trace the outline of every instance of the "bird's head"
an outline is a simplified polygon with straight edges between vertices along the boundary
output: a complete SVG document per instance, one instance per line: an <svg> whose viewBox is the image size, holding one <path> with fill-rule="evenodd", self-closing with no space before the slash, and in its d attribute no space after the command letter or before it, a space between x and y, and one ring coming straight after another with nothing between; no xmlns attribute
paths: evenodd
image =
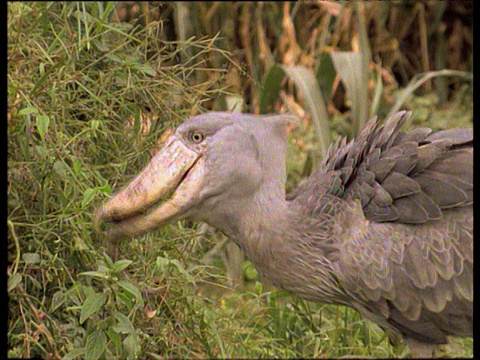
<svg viewBox="0 0 480 360"><path fill-rule="evenodd" d="M103 221L112 224L107 237L114 241L136 236L158 228L167 223L187 218L193 220L206 220L215 225L215 217L222 217L223 213L254 198L258 192L284 192L285 179L286 125L295 118L290 115L273 115L259 116L231 113L213 112L194 117L180 125L141 173L122 190L99 208L95 216L95 223L97 230Z"/></svg>

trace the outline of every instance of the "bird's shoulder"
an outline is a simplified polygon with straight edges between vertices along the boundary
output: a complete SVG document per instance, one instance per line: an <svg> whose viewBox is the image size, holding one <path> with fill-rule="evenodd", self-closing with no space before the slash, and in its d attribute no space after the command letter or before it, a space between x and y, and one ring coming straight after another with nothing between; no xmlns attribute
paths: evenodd
<svg viewBox="0 0 480 360"><path fill-rule="evenodd" d="M410 116L409 112L402 111L389 118L381 125L373 118L357 138L347 143L345 139L340 139L330 147L321 166L301 185L288 198L302 201L326 194L334 195L348 201L359 201L367 219L379 222L385 221L412 224L424 223L441 218L443 209L468 205L473 202L473 129L449 130L433 133L431 129L424 127L405 132L400 129Z"/></svg>

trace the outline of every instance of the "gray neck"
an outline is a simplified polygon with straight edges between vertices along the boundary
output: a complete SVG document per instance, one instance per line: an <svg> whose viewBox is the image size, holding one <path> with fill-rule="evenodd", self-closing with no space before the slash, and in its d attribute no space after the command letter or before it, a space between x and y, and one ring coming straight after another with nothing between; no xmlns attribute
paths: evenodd
<svg viewBox="0 0 480 360"><path fill-rule="evenodd" d="M316 219L306 218L298 203L285 201L285 192L275 191L260 191L256 194L270 194L257 196L248 200L240 200L236 205L230 204L229 212L222 212L224 216L217 217L210 224L221 230L238 244L244 251L246 255L260 273L264 275L276 286L292 292L301 297L311 300L321 300L326 302L337 297L338 288L335 288L335 277L331 262L325 251L331 237L329 226L317 226L317 224L326 224L320 213Z"/></svg>
<svg viewBox="0 0 480 360"><path fill-rule="evenodd" d="M273 248L277 247L277 243L286 243L293 240L288 235L295 228L291 222L293 215L285 199L284 191L280 194L274 194L271 192L266 195L261 193L250 202L248 210L239 215L237 223L238 235L235 239L240 246L244 249L248 258L257 265L267 262L271 256Z"/></svg>
<svg viewBox="0 0 480 360"><path fill-rule="evenodd" d="M275 192L271 191L259 191L257 196L249 199L242 199L229 203L229 207L220 213L224 216L218 216L208 222L222 231L239 245L258 271L276 285L281 287L281 280L277 275L283 274L288 264L298 251L293 249L298 239L294 222L295 216L285 198L285 193Z"/></svg>

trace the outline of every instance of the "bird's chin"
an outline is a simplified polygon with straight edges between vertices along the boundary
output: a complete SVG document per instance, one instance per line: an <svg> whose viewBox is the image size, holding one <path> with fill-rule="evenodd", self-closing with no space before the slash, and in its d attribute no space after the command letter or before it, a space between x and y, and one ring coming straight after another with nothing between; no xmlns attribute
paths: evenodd
<svg viewBox="0 0 480 360"><path fill-rule="evenodd" d="M181 219L187 216L190 209L198 203L198 198L204 178L204 160L201 155L189 149L173 135L166 144L135 179L120 192L99 208L95 216L95 226L98 231L102 222L110 224L107 236L110 243L117 243L122 240L134 237L159 228L167 223Z"/></svg>

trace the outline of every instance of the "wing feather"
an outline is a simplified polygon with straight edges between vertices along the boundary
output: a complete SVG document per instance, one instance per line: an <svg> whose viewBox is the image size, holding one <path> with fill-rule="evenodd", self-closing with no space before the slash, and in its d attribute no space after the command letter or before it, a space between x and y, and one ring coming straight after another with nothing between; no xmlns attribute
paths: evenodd
<svg viewBox="0 0 480 360"><path fill-rule="evenodd" d="M442 209L468 205L473 202L473 131L469 129L458 129L442 131L433 133L431 129L425 127L406 132L400 130L410 116L409 112L402 111L395 114L382 125L378 124L376 118L369 122L358 138L349 142L339 141L330 149L320 169L306 181L312 184L317 182L324 174L337 171L341 176L343 190L337 194L345 199L360 200L367 219L381 222L386 221L413 224L439 219L442 215ZM385 192L393 199L391 203Z"/></svg>
<svg viewBox="0 0 480 360"><path fill-rule="evenodd" d="M354 300L352 304L369 304L369 310L377 320L383 316L386 326L390 326L406 336L414 336L418 339L427 338L432 342L442 343L447 335L465 336L469 331L473 302L473 258L470 254L473 245L471 207L467 206L451 209L445 209L441 221L429 221L422 224L417 223L413 226L397 222L373 222L361 217L363 212L360 202L353 206L345 205L343 218L356 219L337 230L338 247L342 249L336 262L338 282ZM455 327L448 327L449 318L458 323ZM389 312L385 317L385 302L390 303Z"/></svg>
<svg viewBox="0 0 480 360"><path fill-rule="evenodd" d="M302 205L310 216L322 216L316 201L326 194L340 200L330 212L337 220L329 237L341 251L332 252L335 269L334 273L341 288L351 300L350 305L376 320L384 319L383 326L421 341L441 343L446 341L446 335L472 336L473 282L473 133L470 129L450 130L434 133L428 127L405 132L400 130L411 114L400 111L381 125L373 118L358 138L352 141L339 140L330 149L320 168L290 197Z"/></svg>

